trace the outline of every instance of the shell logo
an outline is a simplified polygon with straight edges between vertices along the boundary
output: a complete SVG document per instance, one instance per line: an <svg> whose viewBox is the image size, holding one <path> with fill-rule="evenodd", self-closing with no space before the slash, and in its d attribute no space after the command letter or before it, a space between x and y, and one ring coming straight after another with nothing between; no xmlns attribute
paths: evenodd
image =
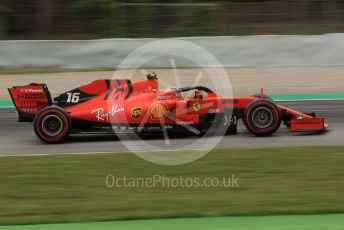
<svg viewBox="0 0 344 230"><path fill-rule="evenodd" d="M159 119L163 119L165 118L165 114L168 112L168 108L165 104L161 103L154 103L156 104L152 104L149 109L149 114L151 115L151 119L155 119L153 120Z"/></svg>

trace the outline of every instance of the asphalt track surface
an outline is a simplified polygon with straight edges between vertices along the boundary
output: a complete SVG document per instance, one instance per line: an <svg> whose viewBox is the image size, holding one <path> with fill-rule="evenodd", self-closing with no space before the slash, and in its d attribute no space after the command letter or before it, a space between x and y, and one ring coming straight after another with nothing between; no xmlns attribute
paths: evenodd
<svg viewBox="0 0 344 230"><path fill-rule="evenodd" d="M17 123L17 115L14 109L0 109L0 156L48 154L67 154L113 152L128 152L126 145L122 143L140 145L134 142L129 143L121 141L114 135L71 135L68 140L61 144L46 144L38 140L34 133L32 123ZM262 137L258 138L246 131L242 124L239 124L239 134L226 136L221 141L216 148L240 148L273 147L307 146L322 145L344 145L344 101L339 100L335 101L306 101L280 102L280 104L296 109L303 112L316 112L317 116L321 117L325 117L326 122L331 126L327 131L319 133L292 133L286 128L283 125L276 134L270 137ZM195 142L198 137L190 136L173 136L170 141L173 148L188 149L189 145ZM166 140L160 135L145 135L141 138L151 145L163 148L166 146Z"/></svg>

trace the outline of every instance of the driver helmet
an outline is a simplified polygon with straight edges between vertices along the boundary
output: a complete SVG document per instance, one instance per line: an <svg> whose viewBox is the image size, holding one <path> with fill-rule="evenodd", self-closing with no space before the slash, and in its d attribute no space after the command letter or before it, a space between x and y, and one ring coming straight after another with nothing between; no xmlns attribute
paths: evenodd
<svg viewBox="0 0 344 230"><path fill-rule="evenodd" d="M147 74L147 78L150 80L157 80L157 74L155 72L151 72Z"/></svg>
<svg viewBox="0 0 344 230"><path fill-rule="evenodd" d="M202 99L203 97L203 93L201 91L197 90L196 89L194 98Z"/></svg>

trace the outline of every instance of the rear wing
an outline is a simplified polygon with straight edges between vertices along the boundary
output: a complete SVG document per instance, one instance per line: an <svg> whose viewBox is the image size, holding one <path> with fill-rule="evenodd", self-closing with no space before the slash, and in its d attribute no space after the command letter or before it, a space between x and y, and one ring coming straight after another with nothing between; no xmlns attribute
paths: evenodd
<svg viewBox="0 0 344 230"><path fill-rule="evenodd" d="M20 122L29 122L33 121L36 114L45 107L52 104L52 99L50 93L46 84L38 84L32 83L25 86L15 86L8 89L10 95L13 102L18 113Z"/></svg>

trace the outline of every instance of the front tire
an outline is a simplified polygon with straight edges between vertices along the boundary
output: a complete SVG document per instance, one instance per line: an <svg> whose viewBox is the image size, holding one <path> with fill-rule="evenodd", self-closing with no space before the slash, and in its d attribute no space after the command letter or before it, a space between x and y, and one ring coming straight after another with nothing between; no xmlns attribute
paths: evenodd
<svg viewBox="0 0 344 230"><path fill-rule="evenodd" d="M69 116L66 111L59 107L55 106L49 106L40 111L36 116L34 122L34 130L38 138L43 141L47 143L57 143L61 141L68 136L71 125L71 121Z"/></svg>
<svg viewBox="0 0 344 230"><path fill-rule="evenodd" d="M257 99L249 104L249 106L245 109L244 118L244 122L246 126L249 131L257 136L269 136L277 131L281 124L282 117L281 112L277 105L273 102L267 99Z"/></svg>

